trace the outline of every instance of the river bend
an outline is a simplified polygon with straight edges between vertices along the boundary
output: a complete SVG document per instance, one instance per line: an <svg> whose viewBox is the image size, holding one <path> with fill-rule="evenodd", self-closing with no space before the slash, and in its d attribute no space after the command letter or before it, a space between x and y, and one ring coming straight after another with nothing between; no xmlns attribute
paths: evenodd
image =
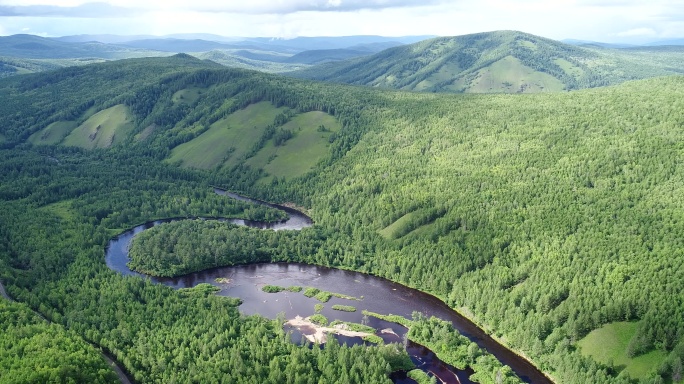
<svg viewBox="0 0 684 384"><path fill-rule="evenodd" d="M407 330L399 325L372 318L363 318L362 309L380 313L400 315L410 319L414 311L450 321L457 330L508 366L526 383L552 383L552 381L526 360L501 345L470 321L450 308L436 297L379 277L352 271L298 263L266 263L214 268L171 278L148 276L131 270L127 267L129 246L135 235L158 224L180 219L170 219L151 222L135 227L110 240L106 250L106 263L109 268L125 275L134 275L178 289L192 287L202 283L209 283L222 288L218 294L242 299L240 311L247 315L258 314L272 319L282 312L289 318L312 315L316 300L294 292L265 293L260 289L265 285L314 287L363 299L358 302L332 297L321 313L331 320L336 319L358 323L365 323L377 329L392 328L397 335L397 340L392 340L392 335L380 335L388 342L400 342ZM224 219L234 224L274 230L298 230L313 225L312 220L300 212L291 208L259 201L217 189L217 193L286 211L291 216L288 220L278 223L266 223L235 219ZM468 383L467 374L446 365L437 359L432 352L416 344L409 344L409 353L417 365L427 362L416 356L429 356L428 360L440 362L439 372L452 371L438 376L443 382ZM351 305L357 308L356 312L333 311L331 307L336 304ZM293 342L301 341L301 334L293 329ZM340 342L358 342L339 336ZM459 375L458 380L447 378L454 374ZM428 366L425 370L438 375ZM394 382L411 382L399 379Z"/></svg>

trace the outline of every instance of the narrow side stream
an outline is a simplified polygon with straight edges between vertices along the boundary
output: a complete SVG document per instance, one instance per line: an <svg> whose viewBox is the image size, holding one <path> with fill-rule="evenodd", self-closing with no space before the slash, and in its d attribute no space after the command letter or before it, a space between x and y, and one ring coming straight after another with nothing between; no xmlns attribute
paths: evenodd
<svg viewBox="0 0 684 384"><path fill-rule="evenodd" d="M105 351L100 349L97 345L87 342L97 350L100 352L103 358L107 363L109 367L113 370L119 379L122 384L132 384L132 382L125 371L118 363L112 355ZM10 297L6 291L4 286L0 280L0 296L9 301L14 302L14 300ZM48 320L38 312L32 310L34 314L46 322L50 323L50 321Z"/></svg>

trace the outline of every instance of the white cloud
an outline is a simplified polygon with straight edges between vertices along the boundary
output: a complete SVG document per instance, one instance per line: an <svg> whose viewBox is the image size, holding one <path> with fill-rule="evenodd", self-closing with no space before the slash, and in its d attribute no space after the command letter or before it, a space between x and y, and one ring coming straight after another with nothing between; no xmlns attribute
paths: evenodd
<svg viewBox="0 0 684 384"><path fill-rule="evenodd" d="M9 11L15 11L18 16L41 16L45 12L62 13L69 17L72 12L82 9L108 8L122 10L144 10L168 12L183 11L233 13L240 14L286 14L309 11L326 12L350 12L368 9L386 9L410 7L418 7L445 2L447 0L282 0L278 1L268 0L229 1L203 0L190 1L184 0L151 0L147 1L127 0L89 1L30 0L26 1L0 0L0 15L3 9L7 10L5 15L10 16Z"/></svg>
<svg viewBox="0 0 684 384"><path fill-rule="evenodd" d="M134 13L134 9L117 6L102 2L92 2L73 6L41 5L0 5L0 17L58 17L81 18L94 18L123 17Z"/></svg>
<svg viewBox="0 0 684 384"><path fill-rule="evenodd" d="M606 42L625 41L636 38L684 37L684 9L678 4L682 0L557 0L552 2L539 0L194 0L68 0L0 0L0 23L7 33L19 33L21 27L30 26L33 31L46 31L51 35L112 33L117 34L165 34L191 32L211 33L229 36L271 36L278 37L370 34L385 35L455 35L503 29L513 29L556 39L573 38ZM78 17L78 23L71 20Z"/></svg>

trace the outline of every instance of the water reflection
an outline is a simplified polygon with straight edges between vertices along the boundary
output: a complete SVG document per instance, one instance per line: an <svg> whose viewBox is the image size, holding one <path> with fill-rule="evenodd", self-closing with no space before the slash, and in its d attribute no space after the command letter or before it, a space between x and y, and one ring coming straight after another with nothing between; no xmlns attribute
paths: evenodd
<svg viewBox="0 0 684 384"><path fill-rule="evenodd" d="M158 224L175 219L151 222L134 228L111 240L106 251L106 263L109 268L125 275L137 276L176 288L193 287L200 283L210 283L221 288L220 295L240 298L243 303L240 307L241 312L248 315L257 314L270 318L282 313L289 319L298 316L306 317L314 314L316 299L306 297L300 292L264 293L261 288L266 285L313 287L323 290L345 294L361 300L348 300L336 297L331 298L320 312L330 320L338 320L366 324L378 330L389 329L391 333L376 333L387 342L401 342L406 332L404 327L375 318L362 316L363 309L379 313L400 315L409 318L416 311L452 322L455 329L485 349L511 368L524 382L547 383L552 382L528 362L500 345L472 323L451 309L444 303L435 297L382 278L351 271L296 263L282 263L256 264L215 268L172 278L152 277L130 270L127 266L130 243L135 235ZM440 361L429 349L408 341L406 347L414 362L423 370L447 383L470 383L468 377L472 372L458 370ZM270 229L299 229L312 225L311 219L297 211L293 210L288 221L274 225ZM357 312L336 311L331 308L336 304L356 306ZM339 336L338 340L345 343L363 343L362 339ZM300 332L293 329L292 340L297 343L303 338ZM395 383L414 382L405 377L397 377ZM233 219L227 221L240 225L254 223ZM285 207L269 205L278 208Z"/></svg>

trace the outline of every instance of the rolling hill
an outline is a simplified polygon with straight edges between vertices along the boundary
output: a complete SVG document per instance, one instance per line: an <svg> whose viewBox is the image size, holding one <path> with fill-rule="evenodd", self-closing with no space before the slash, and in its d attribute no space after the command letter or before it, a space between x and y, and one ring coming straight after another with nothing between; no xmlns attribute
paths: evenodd
<svg viewBox="0 0 684 384"><path fill-rule="evenodd" d="M326 49L324 50L310 50L298 53L286 59L285 62L292 63L298 63L314 65L329 62L334 62L369 55L373 52L354 49Z"/></svg>
<svg viewBox="0 0 684 384"><path fill-rule="evenodd" d="M61 68L96 63L108 60L114 60L130 58L168 56L169 53L102 43L94 41L80 42L72 42L32 35L13 35L11 36L0 36L0 77L4 77L39 72Z"/></svg>
<svg viewBox="0 0 684 384"><path fill-rule="evenodd" d="M0 37L0 77L37 72L71 66L80 65L110 60L144 57L161 57L179 53L188 53L202 59L208 59L229 67L243 68L275 73L299 70L315 64L368 55L387 48L421 40L428 37L416 36L394 37L370 36L315 37L302 37L291 39L257 38L232 38L203 34L185 34L160 37L149 36L87 35L68 36L57 38L48 38L32 35L22 34Z"/></svg>
<svg viewBox="0 0 684 384"><path fill-rule="evenodd" d="M236 51L222 50L214 50L206 52L193 53L194 56L203 60L210 60L227 67L249 69L265 72L274 73L289 72L305 68L309 65L298 63L289 63L285 62L289 56L283 56L272 52L254 51L246 51L241 49Z"/></svg>
<svg viewBox="0 0 684 384"><path fill-rule="evenodd" d="M675 50L669 51L668 57L679 64L645 60L644 55L639 56L628 50L579 47L516 31L497 31L454 37L441 37L403 46L388 49L375 55L316 66L291 73L296 77L384 88L417 91L467 93L534 93L589 88L608 85L636 79L682 73L682 53Z"/></svg>
<svg viewBox="0 0 684 384"><path fill-rule="evenodd" d="M119 59L139 57L145 57L164 56L169 54L143 49L139 49L111 44L107 44L96 42L83 42L79 43L71 42L66 42L54 39L31 35L22 35L0 36L0 55L17 58L32 59L65 59L84 58Z"/></svg>
<svg viewBox="0 0 684 384"><path fill-rule="evenodd" d="M94 64L0 79L0 277L11 295L71 332L69 337L86 339L111 352L139 382L230 380L252 382L295 382L297 377L321 378L321 371L344 372L343 362L358 361L373 372L354 369L355 382L382 382L391 367L375 348L295 348L277 321L241 315L230 300L200 292L192 296L143 279L122 276L108 269L103 256L107 241L125 228L166 217L242 217L258 208L214 195L212 184L268 201L287 202L307 208L316 224L299 232L274 231L266 243L235 235L234 240L274 262L299 262L366 272L431 293L526 358L559 383L679 382L684 352L684 246L681 234L684 230L684 76L674 76L635 81L603 88L527 95L503 94L437 94L386 90L309 81L221 66L185 55ZM513 42L525 50L544 48L547 43L526 36ZM447 356L463 353L483 361L478 352L444 346L437 350ZM424 337L440 341L448 328L424 331ZM503 371L495 367L484 373L494 383ZM523 63L527 58L507 55L500 60Z"/></svg>

